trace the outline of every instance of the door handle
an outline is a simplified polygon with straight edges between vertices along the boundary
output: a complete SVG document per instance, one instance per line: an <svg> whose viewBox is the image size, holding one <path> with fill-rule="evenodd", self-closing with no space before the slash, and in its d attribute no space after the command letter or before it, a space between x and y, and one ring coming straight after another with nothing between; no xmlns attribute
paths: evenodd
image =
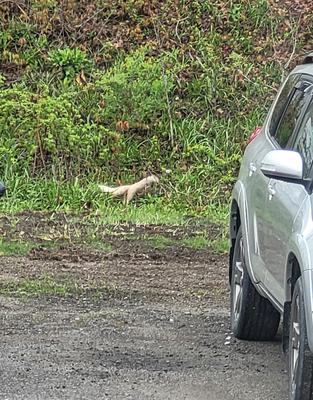
<svg viewBox="0 0 313 400"><path fill-rule="evenodd" d="M272 198L276 193L276 192L275 188L271 185L269 184L268 186L269 200L273 199Z"/></svg>
<svg viewBox="0 0 313 400"><path fill-rule="evenodd" d="M256 172L257 168L256 167L253 163L250 163L249 166L249 176L253 176L251 175Z"/></svg>

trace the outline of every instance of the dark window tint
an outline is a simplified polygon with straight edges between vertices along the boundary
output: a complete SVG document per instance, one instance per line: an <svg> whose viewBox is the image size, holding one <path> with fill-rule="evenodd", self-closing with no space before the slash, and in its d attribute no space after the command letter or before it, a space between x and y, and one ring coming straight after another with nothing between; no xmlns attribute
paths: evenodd
<svg viewBox="0 0 313 400"><path fill-rule="evenodd" d="M296 90L290 100L280 121L277 129L274 136L277 142L281 148L286 148L289 140L291 136L294 131L297 121L301 113L304 103L305 97L305 93L300 90Z"/></svg>
<svg viewBox="0 0 313 400"><path fill-rule="evenodd" d="M269 131L272 136L276 135L275 134L276 129L279 123L279 121L288 101L290 95L293 89L299 78L299 75L294 74L289 77L285 83L283 88L276 103L275 107L273 111L269 128Z"/></svg>
<svg viewBox="0 0 313 400"><path fill-rule="evenodd" d="M302 123L295 142L294 146L294 150L298 151L302 155L304 163L304 178L307 178L312 165L313 159L313 105L311 105Z"/></svg>

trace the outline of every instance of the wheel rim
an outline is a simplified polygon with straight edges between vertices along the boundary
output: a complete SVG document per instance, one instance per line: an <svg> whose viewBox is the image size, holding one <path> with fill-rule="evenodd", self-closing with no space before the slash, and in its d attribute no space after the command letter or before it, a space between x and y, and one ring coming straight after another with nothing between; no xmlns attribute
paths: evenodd
<svg viewBox="0 0 313 400"><path fill-rule="evenodd" d="M242 289L243 285L244 267L244 250L242 237L240 238L238 255L235 264L233 290L233 300L232 302L233 306L232 313L233 311L234 321L238 320L242 305Z"/></svg>
<svg viewBox="0 0 313 400"><path fill-rule="evenodd" d="M292 327L291 336L291 354L290 354L291 388L292 398L294 398L296 393L297 385L297 374L299 362L300 337L300 332L299 309L299 295L295 299L293 314L293 318L291 322L291 329Z"/></svg>

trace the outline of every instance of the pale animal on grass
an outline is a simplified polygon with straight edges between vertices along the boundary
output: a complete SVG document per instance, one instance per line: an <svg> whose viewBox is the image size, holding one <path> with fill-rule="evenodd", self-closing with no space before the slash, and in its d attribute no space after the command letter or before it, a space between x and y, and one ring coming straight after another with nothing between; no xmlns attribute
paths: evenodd
<svg viewBox="0 0 313 400"><path fill-rule="evenodd" d="M124 196L124 200L127 205L130 202L136 194L139 194L147 192L153 184L159 183L159 179L156 175L151 175L135 183L127 185L124 185L116 187L112 187L104 185L99 185L100 191L107 193L111 193L113 197L120 196Z"/></svg>

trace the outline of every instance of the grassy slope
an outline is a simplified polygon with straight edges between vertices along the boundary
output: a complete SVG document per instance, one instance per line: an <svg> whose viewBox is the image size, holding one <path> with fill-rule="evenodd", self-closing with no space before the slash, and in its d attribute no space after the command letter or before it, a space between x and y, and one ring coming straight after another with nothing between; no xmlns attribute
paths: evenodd
<svg viewBox="0 0 313 400"><path fill-rule="evenodd" d="M0 4L0 51L2 60L0 74L0 167L9 188L8 199L0 203L2 211L14 211L25 208L51 210L65 209L98 211L110 220L127 219L154 222L181 221L185 215L209 215L219 219L225 215L225 209L246 138L254 127L261 124L268 106L284 74L312 44L312 7L303 2L248 1L151 1L131 0L107 2L75 1L62 2L36 0L25 5L6 2ZM158 192L139 201L140 207L132 206L127 210L98 193L96 182L116 183L139 178L147 171L163 175L162 186ZM165 169L171 169L171 174L164 176Z"/></svg>

